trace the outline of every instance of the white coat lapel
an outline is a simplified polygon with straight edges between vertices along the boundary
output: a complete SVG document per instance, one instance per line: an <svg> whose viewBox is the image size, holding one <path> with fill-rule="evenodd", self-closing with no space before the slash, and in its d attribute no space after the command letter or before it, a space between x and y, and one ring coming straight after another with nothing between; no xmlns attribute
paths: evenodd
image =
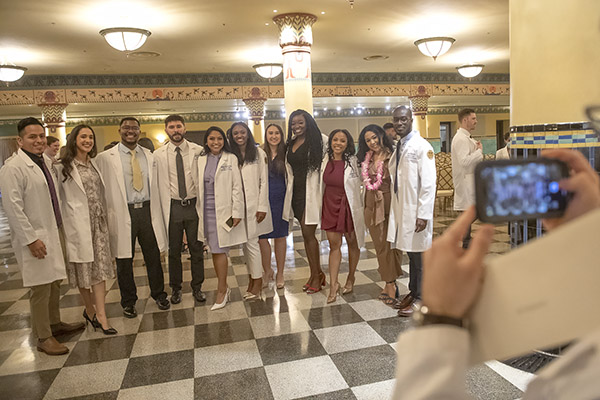
<svg viewBox="0 0 600 400"><path fill-rule="evenodd" d="M81 177L75 163L75 161L72 161L71 166L72 166L71 175L74 181L84 194L85 194L85 188L83 185Z"/></svg>
<svg viewBox="0 0 600 400"><path fill-rule="evenodd" d="M127 195L124 178L124 173L122 165L120 156L119 145L117 145L110 149L110 154L109 152L111 163L115 171L115 175L118 181L118 185L121 191L121 194L127 203Z"/></svg>
<svg viewBox="0 0 600 400"><path fill-rule="evenodd" d="M43 178L47 185L43 171L38 167L35 163L24 151L20 150L19 149L18 154L26 164L28 167L32 168L32 171L39 177Z"/></svg>

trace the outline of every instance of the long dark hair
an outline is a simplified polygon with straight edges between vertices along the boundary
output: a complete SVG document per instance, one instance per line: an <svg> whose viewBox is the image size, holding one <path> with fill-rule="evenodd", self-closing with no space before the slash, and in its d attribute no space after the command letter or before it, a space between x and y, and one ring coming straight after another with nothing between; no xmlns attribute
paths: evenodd
<svg viewBox="0 0 600 400"><path fill-rule="evenodd" d="M291 113L288 123L288 137L286 145L288 149L291 149L292 142L292 121L295 116L301 115L304 117L306 124L305 140L308 144L309 147L308 152L308 161L307 171L318 171L321 165L323 154L323 140L321 136L321 132L312 116L304 110L298 109Z"/></svg>
<svg viewBox="0 0 600 400"><path fill-rule="evenodd" d="M87 128L92 132L93 138L93 144L92 149L88 153L89 158L93 158L97 155L97 151L96 138L95 133L91 126L83 124L80 124L73 128L70 134L67 136L67 140L65 148L64 154L61 158L60 161L63 166L62 173L64 177L63 182L65 182L68 178L72 178L71 174L72 168L72 163L75 158L77 154L77 149L76 140L81 130Z"/></svg>
<svg viewBox="0 0 600 400"><path fill-rule="evenodd" d="M207 129L203 139L203 149L200 154L200 155L205 156L209 154L210 150L207 143L207 139L210 133L214 131L216 131L220 133L223 138L224 142L224 144L222 150L224 152L231 153L231 149L228 142L225 132L220 128L216 126L212 126Z"/></svg>
<svg viewBox="0 0 600 400"><path fill-rule="evenodd" d="M347 145L342 154L342 158L345 162L346 165L348 165L351 156L355 154L355 148L353 139L351 135L348 130L344 129L334 129L329 136L327 153L331 161L333 157L332 141L334 136L339 132L341 132L345 134L347 141Z"/></svg>
<svg viewBox="0 0 600 400"><path fill-rule="evenodd" d="M253 162L257 160L257 154L256 143L251 133L250 129L246 123L239 121L241 122L234 122L228 130L227 135L233 155L234 153L238 159L240 167L245 163L249 162ZM242 156L240 148L235 141L233 137L233 129L237 126L242 126L246 131L247 140L245 146L244 159Z"/></svg>
<svg viewBox="0 0 600 400"><path fill-rule="evenodd" d="M368 131L372 132L378 137L380 145L384 150L387 149L392 153L394 149L393 148L393 144L390 139L382 128L378 125L374 124L371 124L364 127L361 132L358 139L358 145L357 158L359 163L362 163L364 160L367 152L370 150L365 140L365 136Z"/></svg>
<svg viewBox="0 0 600 400"><path fill-rule="evenodd" d="M282 127L276 124L272 123L266 127L265 132L264 139L264 143L262 147L265 152L267 156L268 164L270 170L271 168L277 174L283 174L285 171L285 160L286 146ZM276 154L274 158L272 152L267 139L267 132L270 127L275 127L279 133L281 139L276 149Z"/></svg>

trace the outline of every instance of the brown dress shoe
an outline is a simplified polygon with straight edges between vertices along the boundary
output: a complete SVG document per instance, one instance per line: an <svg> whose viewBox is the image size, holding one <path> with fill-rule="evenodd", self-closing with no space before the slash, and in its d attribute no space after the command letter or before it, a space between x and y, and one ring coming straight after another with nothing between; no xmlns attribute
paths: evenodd
<svg viewBox="0 0 600 400"><path fill-rule="evenodd" d="M38 339L37 347L38 351L44 352L49 355L62 355L68 353L69 349L65 346L60 343L52 336L45 339Z"/></svg>
<svg viewBox="0 0 600 400"><path fill-rule="evenodd" d="M412 304L407 307L398 311L398 316L401 317L410 317L413 315L414 309Z"/></svg>
<svg viewBox="0 0 600 400"><path fill-rule="evenodd" d="M51 329L53 336L57 336L63 334L69 333L80 330L84 329L85 326L83 322L76 323L72 323L60 322L60 323L52 325L51 324Z"/></svg>
<svg viewBox="0 0 600 400"><path fill-rule="evenodd" d="M411 293L406 294L401 300L394 305L394 308L399 309L401 310L406 308L407 307L412 305L416 299L413 297Z"/></svg>

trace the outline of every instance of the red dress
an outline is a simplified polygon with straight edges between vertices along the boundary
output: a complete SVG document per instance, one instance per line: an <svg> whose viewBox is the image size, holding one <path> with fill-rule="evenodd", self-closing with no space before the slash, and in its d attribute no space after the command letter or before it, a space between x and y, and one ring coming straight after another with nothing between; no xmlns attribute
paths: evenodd
<svg viewBox="0 0 600 400"><path fill-rule="evenodd" d="M350 206L348 202L344 187L344 171L346 163L344 160L329 160L325 169L323 176L323 181L325 188L323 197L322 218L321 230L343 233L351 233L354 229Z"/></svg>

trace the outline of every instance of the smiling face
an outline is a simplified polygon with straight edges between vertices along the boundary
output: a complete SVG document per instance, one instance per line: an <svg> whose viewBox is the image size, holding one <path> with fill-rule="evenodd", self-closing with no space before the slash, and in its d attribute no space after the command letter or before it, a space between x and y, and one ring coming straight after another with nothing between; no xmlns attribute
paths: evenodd
<svg viewBox="0 0 600 400"><path fill-rule="evenodd" d="M186 132L186 128L184 123L180 121L175 120L167 123L165 127L165 131L171 142L176 145L180 144L184 139Z"/></svg>
<svg viewBox="0 0 600 400"><path fill-rule="evenodd" d="M371 131L367 131L364 136L365 142L369 149L375 153L379 153L382 149L379 137L373 132Z"/></svg>
<svg viewBox="0 0 600 400"><path fill-rule="evenodd" d="M55 141L46 148L45 153L50 157L56 157L60 149L60 143L59 141Z"/></svg>
<svg viewBox="0 0 600 400"><path fill-rule="evenodd" d="M76 146L78 154L83 154L87 155L92 149L94 145L94 139L95 141L94 135L90 129L86 128L82 128L79 132L76 138Z"/></svg>
<svg viewBox="0 0 600 400"><path fill-rule="evenodd" d="M240 148L245 148L246 144L248 140L248 136L249 134L243 125L239 124L234 126L231 133L234 141Z"/></svg>
<svg viewBox="0 0 600 400"><path fill-rule="evenodd" d="M18 143L22 149L34 154L41 155L44 150L46 143L46 137L44 128L41 126L36 124L32 124L25 127L19 135L17 139Z"/></svg>
<svg viewBox="0 0 600 400"><path fill-rule="evenodd" d="M209 132L207 138L207 144L212 154L216 155L220 154L223 148L224 144L224 139L220 132L213 130L213 131Z"/></svg>
<svg viewBox="0 0 600 400"><path fill-rule="evenodd" d="M127 147L132 148L136 145L139 138L140 132L140 127L136 121L132 120L125 120L120 127L119 131L121 138L122 143Z"/></svg>
<svg viewBox="0 0 600 400"><path fill-rule="evenodd" d="M397 134L402 138L408 135L412 130L412 126L413 120L411 111L405 107L400 107L393 111L393 122L394 128Z"/></svg>
<svg viewBox="0 0 600 400"><path fill-rule="evenodd" d="M271 146L275 147L279 145L279 144L282 140L282 135L277 127L273 126L269 126L271 127L268 127L266 133L266 137L267 143Z"/></svg>
<svg viewBox="0 0 600 400"><path fill-rule="evenodd" d="M306 121L304 116L302 115L297 115L292 118L291 126L292 130L292 131L295 136L300 136L305 134L306 130Z"/></svg>
<svg viewBox="0 0 600 400"><path fill-rule="evenodd" d="M348 141L345 133L341 131L337 131L334 135L332 139L331 146L334 158L337 159L341 159L343 154L347 147Z"/></svg>

